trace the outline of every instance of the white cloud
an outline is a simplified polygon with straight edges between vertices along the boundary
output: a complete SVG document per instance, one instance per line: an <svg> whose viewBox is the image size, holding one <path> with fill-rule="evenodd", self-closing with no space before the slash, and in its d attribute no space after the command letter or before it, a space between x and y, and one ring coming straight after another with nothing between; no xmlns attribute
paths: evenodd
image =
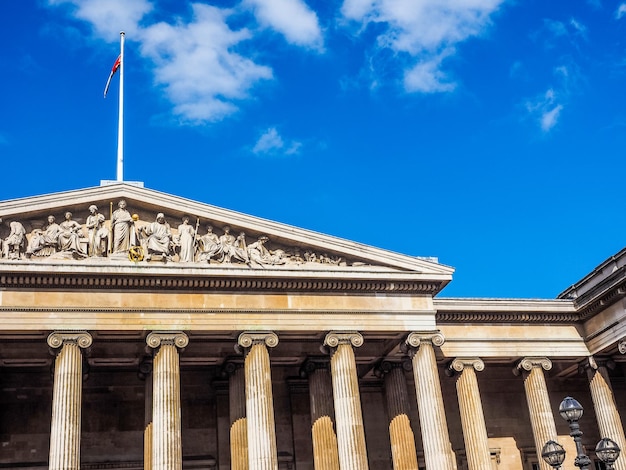
<svg viewBox="0 0 626 470"><path fill-rule="evenodd" d="M193 4L194 19L191 23L171 25L166 23L159 23L145 28L141 33L141 53L155 63L155 82L164 87L168 97L173 104L175 113L192 122L218 120L238 109L233 101L247 97L248 90L259 80L272 78L271 68L256 64L251 60L231 51L232 47L249 38L251 33L244 29L237 31L232 31L226 23L228 11L207 5Z"/></svg>
<svg viewBox="0 0 626 470"><path fill-rule="evenodd" d="M547 19L543 20L544 27L551 35L555 37L564 36L568 36L568 31L566 26L563 22L555 20Z"/></svg>
<svg viewBox="0 0 626 470"><path fill-rule="evenodd" d="M545 132L547 132L553 128L557 123L561 112L564 106L561 105L557 105L552 108L543 112L540 121L541 125L541 129Z"/></svg>
<svg viewBox="0 0 626 470"><path fill-rule="evenodd" d="M388 48L397 53L408 55L412 60L404 81L407 91L436 92L453 90L455 85L447 80L447 75L440 70L442 60L438 62L431 57L437 57L445 51L449 53L454 50L455 45L471 37L481 35L490 23L490 15L495 12L504 0L422 0L418 2L414 0L344 0L341 11L345 19L360 22L363 30L370 23L376 23L386 26L386 31L378 36L378 47ZM412 86L423 82L427 86Z"/></svg>
<svg viewBox="0 0 626 470"><path fill-rule="evenodd" d="M531 34L531 38L542 45L547 49L554 49L562 45L564 41L568 42L571 46L577 47L581 39L586 42L588 41L588 27L576 18L571 18L566 22L549 19L544 19L541 28Z"/></svg>
<svg viewBox="0 0 626 470"><path fill-rule="evenodd" d="M68 4L73 7L73 14L76 18L90 23L93 28L96 35L109 41L113 41L119 38L119 33L123 30L131 36L135 35L139 29L139 23L143 17L153 9L153 5L147 0L49 0L49 5L57 5Z"/></svg>
<svg viewBox="0 0 626 470"><path fill-rule="evenodd" d="M237 101L246 99L255 84L273 77L271 68L261 65L234 51L237 46L251 38L251 33L246 29L232 30L227 22L232 11L198 3L192 4L192 19L173 18L171 23L162 22L150 24L147 14L154 10L154 4L147 0L49 0L50 5L70 5L72 13L76 18L90 24L95 36L110 41L117 41L120 29L125 29L127 41L138 42L140 53L154 65L155 83L160 86L173 106L173 112L184 122L195 124L220 120L238 110Z"/></svg>
<svg viewBox="0 0 626 470"><path fill-rule="evenodd" d="M294 141L286 143L275 127L270 127L259 137L252 150L254 154L261 155L293 155L298 154L302 145L300 142Z"/></svg>
<svg viewBox="0 0 626 470"><path fill-rule="evenodd" d="M573 18L571 19L570 20L570 24L574 29L576 33L576 34L580 35L583 39L588 40L587 27L579 21Z"/></svg>
<svg viewBox="0 0 626 470"><path fill-rule="evenodd" d="M553 88L550 88L542 95L526 103L526 109L529 114L537 119L541 129L545 132L548 132L557 125L563 109L564 109L564 104L558 103L557 94Z"/></svg>
<svg viewBox="0 0 626 470"><path fill-rule="evenodd" d="M313 11L301 0L245 0L245 4L251 8L260 24L273 29L282 34L288 42L300 46L304 46L320 50L323 50L323 40L317 14Z"/></svg>
<svg viewBox="0 0 626 470"><path fill-rule="evenodd" d="M404 78L405 89L410 92L419 92L428 93L452 91L456 86L454 83L448 80L444 72L440 70L441 61L442 57L436 57L429 60L424 60L418 63L411 69L406 72Z"/></svg>
<svg viewBox="0 0 626 470"><path fill-rule="evenodd" d="M625 14L626 16L626 3L621 3L623 4L620 4L617 10L615 15L616 17L616 19L621 19Z"/></svg>

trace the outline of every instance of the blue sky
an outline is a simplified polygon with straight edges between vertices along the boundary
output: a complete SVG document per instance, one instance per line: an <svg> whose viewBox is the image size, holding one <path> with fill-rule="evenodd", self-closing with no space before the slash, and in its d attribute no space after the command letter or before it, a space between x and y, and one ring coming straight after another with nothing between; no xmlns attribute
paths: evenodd
<svg viewBox="0 0 626 470"><path fill-rule="evenodd" d="M26 0L2 2L0 65L0 145L4 174L0 200L94 186L116 175L118 77L114 78L107 99L101 93L119 49L119 30L125 30L125 180L144 182L149 188L415 256L433 256L456 269L454 279L441 296L553 298L626 244L625 175L626 123L626 1L578 0L226 0L189 2L176 0Z"/></svg>

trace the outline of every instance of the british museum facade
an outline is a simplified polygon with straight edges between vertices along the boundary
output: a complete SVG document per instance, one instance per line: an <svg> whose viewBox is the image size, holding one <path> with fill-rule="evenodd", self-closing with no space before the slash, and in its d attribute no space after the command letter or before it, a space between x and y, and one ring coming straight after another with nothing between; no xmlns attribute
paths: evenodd
<svg viewBox="0 0 626 470"><path fill-rule="evenodd" d="M592 469L606 468L593 451L598 441L606 436L626 448L621 416L626 416L626 273L626 250L616 254L553 300L444 298L439 293L453 279L453 269L432 259L404 255L222 209L123 182L99 187L0 202L2 253L0 260L0 469L235 469L312 469L550 470L541 456L544 443L557 440L566 450L564 469L573 469L577 451L569 423L559 416L559 403L570 395L582 404L582 442ZM626 470L626 457L619 457L614 468Z"/></svg>

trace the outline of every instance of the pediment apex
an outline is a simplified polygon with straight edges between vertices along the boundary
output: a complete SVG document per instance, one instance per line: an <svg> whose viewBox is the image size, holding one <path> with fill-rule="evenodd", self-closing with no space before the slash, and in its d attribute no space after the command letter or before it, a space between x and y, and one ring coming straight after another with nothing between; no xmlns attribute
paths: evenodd
<svg viewBox="0 0 626 470"><path fill-rule="evenodd" d="M188 216L193 227L199 226L197 237L205 234L207 225L213 225L218 236L226 226L231 227L233 236L245 231L248 246L266 236L270 249L274 249L283 257L288 250L293 260L295 250L297 257L311 256L303 261L309 265L314 262L331 265L368 266L376 270L420 274L422 278L436 280L444 285L452 278L453 268L440 264L433 260L405 255L347 240L237 212L124 182L107 185L10 200L0 202L0 217L4 220L0 227L0 238L7 238L10 222L22 221L27 232L45 226L47 217L52 214L60 223L66 211L71 211L75 221L83 226L82 230L86 233L85 222L89 214L89 207L95 204L106 219L105 225L110 228L112 214L120 200L126 200L129 211L144 225L154 222L157 213L163 213L175 236L184 215Z"/></svg>

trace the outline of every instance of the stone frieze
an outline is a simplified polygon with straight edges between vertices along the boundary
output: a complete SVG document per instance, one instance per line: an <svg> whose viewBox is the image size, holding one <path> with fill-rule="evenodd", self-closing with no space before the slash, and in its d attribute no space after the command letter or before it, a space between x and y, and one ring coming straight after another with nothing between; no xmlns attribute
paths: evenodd
<svg viewBox="0 0 626 470"><path fill-rule="evenodd" d="M61 218L57 211L48 215L44 223L29 219L26 213L23 219L14 216L3 224L4 233L0 232L0 260L20 260L26 262L35 262L43 260L70 260L129 261L137 263L158 262L168 262L217 265L237 265L260 269L271 267L290 266L301 266L321 268L332 268L338 266L362 266L367 264L353 259L347 259L340 254L326 252L300 245L275 244L267 235L255 233L251 234L214 221L184 216L177 225L172 225L164 212L156 213L153 220L142 218L127 207L126 201L121 199L114 210L112 203L107 216L93 203L81 212L73 208L79 216L75 217L72 211L65 210Z"/></svg>

